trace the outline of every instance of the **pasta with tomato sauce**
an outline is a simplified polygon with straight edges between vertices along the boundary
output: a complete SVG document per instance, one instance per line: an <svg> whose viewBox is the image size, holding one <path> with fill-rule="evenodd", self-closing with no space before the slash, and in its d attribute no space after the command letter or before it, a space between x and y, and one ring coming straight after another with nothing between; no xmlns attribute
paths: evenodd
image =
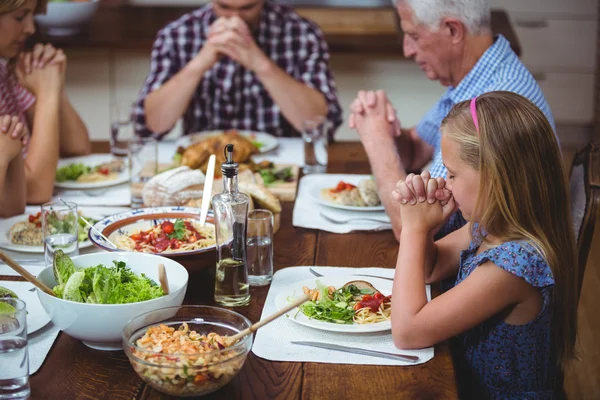
<svg viewBox="0 0 600 400"><path fill-rule="evenodd" d="M202 227L189 221L178 219L174 222L169 221L165 221L148 230L138 232L128 235L118 234L115 238L115 244L120 249L148 253L164 253L183 252L196 250L212 246L216 244L214 226L208 224Z"/></svg>

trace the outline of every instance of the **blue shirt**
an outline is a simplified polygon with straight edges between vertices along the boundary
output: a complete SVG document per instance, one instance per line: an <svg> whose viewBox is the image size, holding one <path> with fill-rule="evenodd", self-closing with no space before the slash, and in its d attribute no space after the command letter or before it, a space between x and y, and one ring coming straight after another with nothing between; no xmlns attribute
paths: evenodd
<svg viewBox="0 0 600 400"><path fill-rule="evenodd" d="M552 298L555 284L552 270L544 257L529 242L521 241L508 242L476 254L486 232L478 232L474 223L473 239L468 249L461 252L460 267L457 277L456 286L460 285L476 268L488 261L510 273L524 280L533 287L540 289L543 301L542 309L536 318L526 324L514 325L504 322L502 312L494 316L458 336L456 358L461 380L467 393L462 393L466 398L481 399L528 399L537 400L554 398L553 390L556 377L556 353L551 341L552 313Z"/></svg>
<svg viewBox="0 0 600 400"><path fill-rule="evenodd" d="M431 176L446 178L447 172L442 160L440 127L442 121L454 105L461 102L491 91L510 91L521 95L532 101L544 114L555 131L554 120L549 106L545 99L541 89L532 75L511 48L509 43L502 35L498 35L494 43L484 53L475 65L456 87L449 87L437 103L416 126L417 135L435 149L430 169ZM439 232L438 238L463 226L465 221L458 211Z"/></svg>

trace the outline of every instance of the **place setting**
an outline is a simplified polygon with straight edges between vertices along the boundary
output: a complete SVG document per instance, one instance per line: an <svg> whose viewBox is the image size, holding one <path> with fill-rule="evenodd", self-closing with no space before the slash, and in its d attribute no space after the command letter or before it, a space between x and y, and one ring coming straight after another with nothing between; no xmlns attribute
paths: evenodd
<svg viewBox="0 0 600 400"><path fill-rule="evenodd" d="M391 334L391 298L394 270L381 268L313 267L300 266L286 268L275 273L263 309L262 316L284 308L299 297L308 295L310 300L286 313L286 318L281 318L257 332L252 351L258 356L273 361L334 363L339 364L391 365L414 365L426 362L435 356L433 347L416 350L399 350L394 345ZM429 301L432 297L428 284L425 289Z"/></svg>
<svg viewBox="0 0 600 400"><path fill-rule="evenodd" d="M360 230L369 231L391 230L391 223L380 200L375 182L372 176L368 175L336 174L310 174L302 177L299 183L298 194L294 208L293 219L294 226L322 230L335 233L347 233Z"/></svg>

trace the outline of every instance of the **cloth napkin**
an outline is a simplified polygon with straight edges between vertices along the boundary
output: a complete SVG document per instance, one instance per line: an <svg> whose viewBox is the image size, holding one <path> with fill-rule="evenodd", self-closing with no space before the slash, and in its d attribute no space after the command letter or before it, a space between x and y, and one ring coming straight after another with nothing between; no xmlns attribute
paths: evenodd
<svg viewBox="0 0 600 400"><path fill-rule="evenodd" d="M29 365L30 375L34 374L40 368L48 354L60 330L50 321L47 325L28 336L28 343ZM22 291L26 291L34 287L30 282L0 281L0 286L4 286L19 293ZM38 303L37 307L41 307ZM45 312L42 308L41 312Z"/></svg>
<svg viewBox="0 0 600 400"><path fill-rule="evenodd" d="M334 233L348 233L354 231L375 231L388 230L392 229L391 223L384 223L361 220L352 221L344 224L339 224L333 223L323 218L319 213L323 213L337 220L344 220L352 218L373 218L390 221L385 211L354 211L338 209L320 204L315 198L320 188L333 187L341 180L352 182L358 182L361 178L368 177L364 175L334 174L311 174L301 178L293 213L293 225L297 227L322 230Z"/></svg>
<svg viewBox="0 0 600 400"><path fill-rule="evenodd" d="M390 330L386 332L353 334L323 331L298 324L283 316L260 328L257 332L252 350L259 357L273 361L298 362L310 362L346 364L381 365L415 365L429 361L434 355L433 347L417 350L399 350L394 347ZM309 267L291 267L275 272L264 306L261 319L273 314L277 311L275 299L279 292L296 282L314 277L309 271ZM362 355L291 344L291 341L301 340L336 344L391 353L413 355L418 356L421 360L415 364L402 361ZM335 274L347 275L359 273L370 274L385 277L393 277L394 269L372 268L311 267L325 276L331 276ZM429 285L427 287L427 297L431 298ZM366 279L357 276L356 279Z"/></svg>
<svg viewBox="0 0 600 400"><path fill-rule="evenodd" d="M300 166L304 165L304 149L303 140L300 138L285 138L279 137L277 139L279 143L278 147L271 151L253 156L253 160L258 163L264 160L270 161L276 164L296 164Z"/></svg>
<svg viewBox="0 0 600 400"><path fill-rule="evenodd" d="M129 206L131 203L131 193L129 183L102 188L87 190L77 190L61 189L55 188L54 199L55 201L59 197L66 201L73 202L81 206Z"/></svg>

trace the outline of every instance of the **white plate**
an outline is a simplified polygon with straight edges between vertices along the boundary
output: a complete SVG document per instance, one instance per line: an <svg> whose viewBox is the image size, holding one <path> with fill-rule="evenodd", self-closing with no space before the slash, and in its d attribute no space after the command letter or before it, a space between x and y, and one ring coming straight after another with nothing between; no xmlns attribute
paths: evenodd
<svg viewBox="0 0 600 400"><path fill-rule="evenodd" d="M249 139L263 144L259 150L260 153L265 153L273 150L278 147L279 141L277 137L266 133L242 130L237 130L241 135L251 138ZM187 147L196 142L205 138L222 134L225 130L215 130L211 131L198 132L183 136L176 140L176 145L178 146Z"/></svg>
<svg viewBox="0 0 600 400"><path fill-rule="evenodd" d="M391 295L393 282L377 278L368 278L349 275L337 275L333 276L316 277L298 282L289 286L277 294L275 301L276 305L279 310L290 304L290 300L303 296L302 286L306 286L312 289L317 287L316 283L317 279L321 283L327 286L333 286L337 289L348 282L356 280L363 280L369 282L384 295ZM304 314L298 309L294 309L286 314L288 319L302 325L317 329L334 332L355 333L365 333L386 331L391 329L391 322L387 321L378 323L368 324L339 324L322 321L310 318Z"/></svg>
<svg viewBox="0 0 600 400"><path fill-rule="evenodd" d="M0 285L16 293L19 299L24 301L26 303L27 317L27 333L29 335L42 328L50 322L50 319L40 302L39 298L35 292L31 292L28 290L34 287L31 283L27 282L0 281Z"/></svg>
<svg viewBox="0 0 600 400"><path fill-rule="evenodd" d="M35 212L31 212L33 213L16 216L6 219L0 220L0 247L6 249L20 252L31 253L44 253L44 245L39 246L17 245L12 243L9 236L9 233L12 226L19 222L28 220L29 215L37 213ZM79 243L79 249L90 247L94 244L88 239ZM103 217L92 213L85 213L83 217L90 217L96 219L102 218Z"/></svg>
<svg viewBox="0 0 600 400"><path fill-rule="evenodd" d="M383 211L385 207L381 204L377 206L356 206L342 205L323 198L321 193L322 189L327 189L336 187L340 180L358 186L359 181L363 179L369 179L370 175L362 175L346 176L341 180L338 175L332 175L331 177L327 177L327 175L321 175L324 177L318 180L309 188L309 192L313 199L319 203L326 206L339 209L353 211Z"/></svg>
<svg viewBox="0 0 600 400"><path fill-rule="evenodd" d="M74 181L56 182L54 183L56 188L71 189L92 189L108 187L118 185L129 181L129 173L126 167L123 172L119 173L116 179L114 180L99 182L89 182L83 183ZM90 167L94 167L100 164L112 161L116 159L112 154L93 154L92 155L63 159L59 160L58 167L59 168L76 163L82 163Z"/></svg>

